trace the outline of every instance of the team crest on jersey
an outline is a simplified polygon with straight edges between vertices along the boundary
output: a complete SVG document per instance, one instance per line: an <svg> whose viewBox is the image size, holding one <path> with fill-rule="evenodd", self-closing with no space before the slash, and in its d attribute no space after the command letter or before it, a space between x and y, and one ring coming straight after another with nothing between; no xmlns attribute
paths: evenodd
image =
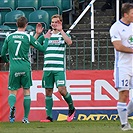
<svg viewBox="0 0 133 133"><path fill-rule="evenodd" d="M129 44L132 45L133 45L133 35L131 35L128 40Z"/></svg>
<svg viewBox="0 0 133 133"><path fill-rule="evenodd" d="M61 38L61 37L59 37L58 39L60 42Z"/></svg>

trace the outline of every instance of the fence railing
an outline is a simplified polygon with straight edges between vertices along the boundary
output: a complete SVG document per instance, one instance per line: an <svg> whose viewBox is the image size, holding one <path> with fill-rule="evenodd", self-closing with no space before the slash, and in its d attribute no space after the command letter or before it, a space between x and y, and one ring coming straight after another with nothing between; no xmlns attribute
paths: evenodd
<svg viewBox="0 0 133 133"><path fill-rule="evenodd" d="M77 36L71 33L72 37L73 37L73 45L69 47L67 47L66 54L66 68L69 70L76 70L81 69L83 70L88 69L92 70L96 69L98 70L109 69L113 69L114 65L114 49L112 44L111 43L110 39L109 32L101 31L95 31L94 51L94 56L95 60L93 63L92 60L92 40L90 37L86 37L90 34L89 30L88 32L83 32L82 35L80 31ZM75 39L73 36L76 36Z"/></svg>
<svg viewBox="0 0 133 133"><path fill-rule="evenodd" d="M99 30L95 30L95 37L94 46L95 60L93 63L91 58L92 54L92 40L90 36L90 31L86 30L81 30L83 31L77 30L79 31L74 30L71 33L73 43L70 47L68 46L67 45L66 52L66 69L69 70L87 70L85 69L92 70L96 70L113 69L114 65L114 49L112 44L111 43L109 34L108 29L97 29ZM35 70L42 70L43 68L43 53L40 52L36 50L32 49L31 55L32 59L32 69ZM0 66L0 70L2 71L6 71L10 68L7 67L5 67L4 68L3 63L1 59Z"/></svg>

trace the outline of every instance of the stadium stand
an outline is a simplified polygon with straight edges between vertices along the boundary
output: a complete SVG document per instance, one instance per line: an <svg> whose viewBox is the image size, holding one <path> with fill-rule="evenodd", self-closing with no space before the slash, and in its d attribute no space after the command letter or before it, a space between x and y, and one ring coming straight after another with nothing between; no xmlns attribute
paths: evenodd
<svg viewBox="0 0 133 133"><path fill-rule="evenodd" d="M84 3L86 1L84 0L79 0L79 3Z"/></svg>
<svg viewBox="0 0 133 133"><path fill-rule="evenodd" d="M26 28L27 33L31 35L34 35L35 31L35 27L31 26L33 25L28 25Z"/></svg>
<svg viewBox="0 0 133 133"><path fill-rule="evenodd" d="M29 14L29 24L35 28L35 27L38 22L41 22L43 25L44 29L48 29L49 27L49 21L50 21L48 12L43 10L37 10Z"/></svg>
<svg viewBox="0 0 133 133"><path fill-rule="evenodd" d="M52 15L56 14L60 14L61 16L62 12L62 9L63 5L62 4L62 0L51 0L45 1L47 0L41 0L41 3L40 10L44 10L48 12L50 19L52 16Z"/></svg>
<svg viewBox="0 0 133 133"><path fill-rule="evenodd" d="M95 40L95 61L93 64L91 61L91 35L90 37L91 29L91 22L90 15L91 17L90 9L76 26L72 32L71 31L71 36L73 41L73 45L71 47L67 47L67 51L66 49L67 55L66 59L67 68L72 70L77 69L112 69L113 67L113 63L114 55L113 57L114 50L112 45L110 41L109 33L109 29L111 25L111 22L114 17L114 13L112 9L107 9L107 11L102 13L101 9L102 5L106 4L105 3L105 0L99 0L95 2L94 7L95 18L94 20L95 36L94 34ZM37 56L38 60L37 59L38 64L33 64L36 66L32 68L34 69L42 69L43 65L43 55L39 53L37 53L38 57ZM37 16L37 15L34 14L31 19L33 19L31 21L32 25L29 21L29 29L31 25L34 29L38 20L34 22ZM71 24L65 23L67 22L63 20L63 26L65 31L67 31L69 27L70 29ZM66 17L70 16L64 11L68 6L69 5L65 4L63 5L62 6L62 14L66 14ZM38 9L39 9L45 5L40 5L43 0L39 0L40 4L39 3ZM53 1L51 0L45 0L47 5L45 6L47 7L50 1ZM62 0L63 2L62 4L69 1L70 0ZM42 9L42 11L45 11L48 16L49 16L48 12L46 10ZM47 17L49 21L47 21L47 25L49 22L51 17ZM44 18L40 21L44 22ZM47 27L45 23L44 24L44 28L45 26ZM63 19L65 18L64 16Z"/></svg>
<svg viewBox="0 0 133 133"><path fill-rule="evenodd" d="M85 7L85 4L86 0L79 0L79 6L81 6L82 11Z"/></svg>
<svg viewBox="0 0 133 133"><path fill-rule="evenodd" d="M4 40L6 36L7 33L8 35L11 31L9 30L12 29L8 26L4 25L0 25L0 56L1 54L1 49L3 45ZM2 34L1 35L1 33L2 33ZM3 34L4 33L6 34Z"/></svg>
<svg viewBox="0 0 133 133"><path fill-rule="evenodd" d="M5 21L5 17L6 13L7 13L15 9L16 1L14 0L0 0L0 12L2 16L1 20L3 20L1 22L3 23Z"/></svg>
<svg viewBox="0 0 133 133"><path fill-rule="evenodd" d="M3 34L2 36L0 33L0 57L1 55L1 50L5 39L6 35ZM1 33L1 29L0 31Z"/></svg>
<svg viewBox="0 0 133 133"><path fill-rule="evenodd" d="M25 16L24 12L20 10L14 10L10 12L5 15L5 23L4 21L3 25L6 25L12 28L12 29L16 29L17 27L16 26L16 22L17 18L19 18L21 16Z"/></svg>
<svg viewBox="0 0 133 133"><path fill-rule="evenodd" d="M29 14L34 11L38 9L38 0L26 0L26 2L25 2L22 0L18 0L18 1L17 5L16 10L20 10L24 12L27 19L29 19Z"/></svg>
<svg viewBox="0 0 133 133"><path fill-rule="evenodd" d="M72 24L73 21L72 16L73 4L73 0L63 0L62 3L63 1L62 6L63 10L62 8L63 12L64 13L70 14L69 15L69 24Z"/></svg>
<svg viewBox="0 0 133 133"><path fill-rule="evenodd" d="M0 25L0 32L9 31L11 28L9 26L5 25Z"/></svg>
<svg viewBox="0 0 133 133"><path fill-rule="evenodd" d="M0 26L2 23L2 17L0 12Z"/></svg>
<svg viewBox="0 0 133 133"><path fill-rule="evenodd" d="M63 8L63 12L68 12L72 10L73 2L73 0L64 0L62 1L63 3L62 4Z"/></svg>
<svg viewBox="0 0 133 133"><path fill-rule="evenodd" d="M7 9L14 10L16 5L16 0L0 0L0 9L4 9L3 10Z"/></svg>
<svg viewBox="0 0 133 133"><path fill-rule="evenodd" d="M36 29L32 26L30 25L29 25L26 27L26 31L30 31L28 32L33 31Z"/></svg>

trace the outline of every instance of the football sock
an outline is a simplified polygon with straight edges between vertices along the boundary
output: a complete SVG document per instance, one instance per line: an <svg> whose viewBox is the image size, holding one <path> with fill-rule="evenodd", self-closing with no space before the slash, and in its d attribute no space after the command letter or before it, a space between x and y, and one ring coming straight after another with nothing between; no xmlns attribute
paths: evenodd
<svg viewBox="0 0 133 133"><path fill-rule="evenodd" d="M70 94L71 93L67 93L65 97L64 98L68 105L70 110L72 110L74 108L72 98Z"/></svg>
<svg viewBox="0 0 133 133"><path fill-rule="evenodd" d="M30 108L31 100L30 95L25 95L24 98L24 103L23 101L24 109L24 118L28 118L29 112L30 112Z"/></svg>
<svg viewBox="0 0 133 133"><path fill-rule="evenodd" d="M127 111L129 116L133 111L133 97L129 102L127 106Z"/></svg>
<svg viewBox="0 0 133 133"><path fill-rule="evenodd" d="M8 103L11 108L15 105L16 101L16 95L12 94L11 93L8 97Z"/></svg>
<svg viewBox="0 0 133 133"><path fill-rule="evenodd" d="M46 96L45 100L46 106L46 112L47 116L48 116L52 118L52 110L53 104L53 100L52 96Z"/></svg>
<svg viewBox="0 0 133 133"><path fill-rule="evenodd" d="M121 125L123 125L129 122L128 121L127 108L126 103L118 102L117 104L117 108L118 114L120 118Z"/></svg>

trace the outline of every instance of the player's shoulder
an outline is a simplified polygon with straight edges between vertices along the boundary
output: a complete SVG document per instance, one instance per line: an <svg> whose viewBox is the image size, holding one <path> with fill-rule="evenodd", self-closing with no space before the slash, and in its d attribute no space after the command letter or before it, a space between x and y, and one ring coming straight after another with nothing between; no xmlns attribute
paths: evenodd
<svg viewBox="0 0 133 133"><path fill-rule="evenodd" d="M20 35L31 36L25 32L21 31L16 31L14 32L9 34L8 36L19 35Z"/></svg>
<svg viewBox="0 0 133 133"><path fill-rule="evenodd" d="M11 34L17 37L14 38L18 37L16 36L21 36L22 38L20 39L28 39L30 41L31 40L33 36L29 34L24 31L17 31Z"/></svg>
<svg viewBox="0 0 133 133"><path fill-rule="evenodd" d="M116 21L111 27L117 27L121 25L120 21Z"/></svg>
<svg viewBox="0 0 133 133"><path fill-rule="evenodd" d="M133 22L129 24L131 24L131 26L133 26Z"/></svg>
<svg viewBox="0 0 133 133"><path fill-rule="evenodd" d="M119 30L120 26L121 26L121 22L119 21L117 21L111 26L110 31L110 32L115 30Z"/></svg>
<svg viewBox="0 0 133 133"><path fill-rule="evenodd" d="M13 32L9 34L6 36L6 40L10 39L11 37L12 39L12 36L16 35L16 31L14 32Z"/></svg>

